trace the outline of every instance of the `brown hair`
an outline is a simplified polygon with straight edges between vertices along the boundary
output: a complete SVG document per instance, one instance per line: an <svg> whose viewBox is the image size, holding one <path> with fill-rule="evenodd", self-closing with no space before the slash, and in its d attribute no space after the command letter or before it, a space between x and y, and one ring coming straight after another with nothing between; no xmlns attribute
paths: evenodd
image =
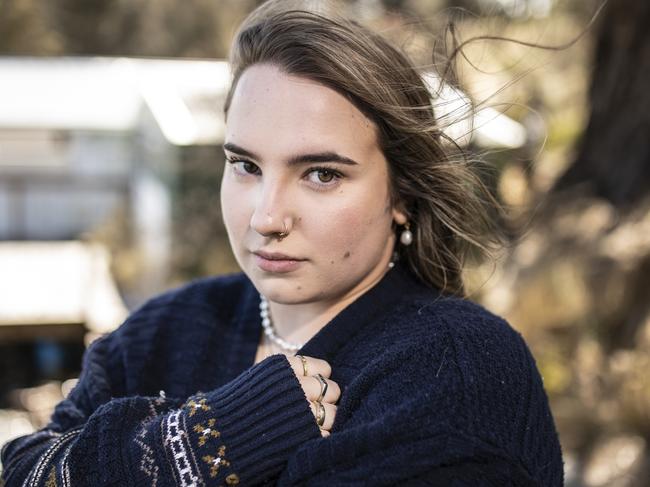
<svg viewBox="0 0 650 487"><path fill-rule="evenodd" d="M320 11L288 9L286 1L270 1L254 11L242 24L233 43L230 60L233 72L233 80L224 108L227 113L234 90L241 75L250 66L261 63L273 64L286 73L316 81L344 95L376 125L379 146L388 162L390 181L391 203L406 213L414 239L410 246L395 245L400 257L421 281L446 293L463 294L462 270L469 252L474 248L489 254L490 245L499 241L490 209L496 203L475 169L475 164L451 141L446 144L440 121L435 119L431 92L416 69L406 56L380 36L354 21Z"/></svg>

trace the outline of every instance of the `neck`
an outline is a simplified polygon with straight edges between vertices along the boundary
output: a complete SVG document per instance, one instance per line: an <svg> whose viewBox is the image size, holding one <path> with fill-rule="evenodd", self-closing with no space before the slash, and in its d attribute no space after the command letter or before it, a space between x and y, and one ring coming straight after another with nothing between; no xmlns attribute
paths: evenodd
<svg viewBox="0 0 650 487"><path fill-rule="evenodd" d="M343 296L333 300L298 304L282 304L269 301L269 305L272 322L277 334L284 339L292 343L303 344L308 341L345 308L368 290L378 283L389 269L387 262L376 268L352 289Z"/></svg>

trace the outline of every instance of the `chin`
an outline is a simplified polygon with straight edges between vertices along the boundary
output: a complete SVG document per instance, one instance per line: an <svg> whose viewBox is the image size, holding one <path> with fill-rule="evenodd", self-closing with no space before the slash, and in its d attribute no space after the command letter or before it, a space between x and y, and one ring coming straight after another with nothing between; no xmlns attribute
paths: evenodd
<svg viewBox="0 0 650 487"><path fill-rule="evenodd" d="M263 293L265 286L257 287L258 291L261 289L262 293L268 300L278 304L289 305L300 304L314 300L310 299L310 295L301 293L302 292L296 290L293 286L288 289L278 289L278 286L269 287L267 293Z"/></svg>
<svg viewBox="0 0 650 487"><path fill-rule="evenodd" d="M304 285L290 279L286 275L278 274L276 275L264 272L256 268L249 272L245 272L257 290L269 300L279 303L286 304L295 304L303 301L306 295L301 289L296 289L300 286L304 290Z"/></svg>

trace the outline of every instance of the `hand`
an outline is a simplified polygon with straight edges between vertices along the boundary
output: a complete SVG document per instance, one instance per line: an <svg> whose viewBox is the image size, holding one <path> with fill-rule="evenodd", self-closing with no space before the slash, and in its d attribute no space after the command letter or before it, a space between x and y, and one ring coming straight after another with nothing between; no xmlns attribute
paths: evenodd
<svg viewBox="0 0 650 487"><path fill-rule="evenodd" d="M329 379L331 372L331 366L324 360L305 356L307 363L308 376L304 375L303 363L300 357L296 356L287 356L289 361L296 376L297 377L310 405L315 418L317 418L319 406L316 401L321 393L321 383L314 375L321 374L325 379L328 385L326 393L324 397L321 401L325 409L325 419L324 423L320 428L323 437L328 437L336 415L336 408L335 404L338 400L340 396L340 389L337 383Z"/></svg>

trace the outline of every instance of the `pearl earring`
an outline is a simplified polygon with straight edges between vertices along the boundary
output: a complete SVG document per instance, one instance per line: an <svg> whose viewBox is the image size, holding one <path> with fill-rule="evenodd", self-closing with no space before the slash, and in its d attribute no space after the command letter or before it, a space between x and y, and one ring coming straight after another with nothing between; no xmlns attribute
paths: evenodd
<svg viewBox="0 0 650 487"><path fill-rule="evenodd" d="M407 222L405 224L405 228L401 233L400 237L400 241L403 245L408 246L409 244L410 246L413 241L413 235L411 231L410 230L410 224L411 223Z"/></svg>

